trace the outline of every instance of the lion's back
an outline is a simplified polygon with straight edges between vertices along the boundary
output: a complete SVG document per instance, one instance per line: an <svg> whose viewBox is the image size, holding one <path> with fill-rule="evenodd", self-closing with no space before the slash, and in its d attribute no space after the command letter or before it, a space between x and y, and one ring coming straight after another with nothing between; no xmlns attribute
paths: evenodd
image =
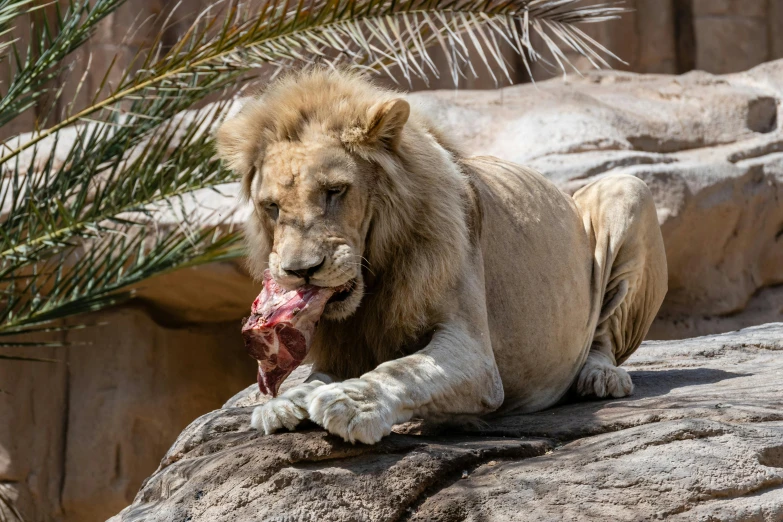
<svg viewBox="0 0 783 522"><path fill-rule="evenodd" d="M572 381L584 360L593 334L590 325L592 295L591 278L593 259L590 243L573 199L532 169L490 157L477 157L463 160L463 165L469 173L478 192L482 207L481 246L484 262L488 315L493 348L503 381L506 399L502 410L532 411L547 407L560 398Z"/></svg>

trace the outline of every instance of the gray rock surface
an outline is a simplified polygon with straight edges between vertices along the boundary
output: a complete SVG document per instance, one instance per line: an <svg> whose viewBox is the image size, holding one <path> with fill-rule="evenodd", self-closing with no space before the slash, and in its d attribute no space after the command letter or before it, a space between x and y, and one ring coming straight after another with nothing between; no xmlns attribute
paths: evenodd
<svg viewBox="0 0 783 522"><path fill-rule="evenodd" d="M252 404L261 400L252 386L229 401L225 407L198 418L183 432L128 508L110 522L189 520L193 521L274 520L419 520L423 521L490 520L638 520L670 517L674 520L781 520L783 510L783 322L721 335L678 341L648 342L626 363L637 387L633 396L626 399L570 402L540 413L491 419L482 427L462 430L413 422L397 426L394 433L375 446L347 444L316 427L264 437L248 428ZM291 377L288 385L306 375L304 369Z"/></svg>

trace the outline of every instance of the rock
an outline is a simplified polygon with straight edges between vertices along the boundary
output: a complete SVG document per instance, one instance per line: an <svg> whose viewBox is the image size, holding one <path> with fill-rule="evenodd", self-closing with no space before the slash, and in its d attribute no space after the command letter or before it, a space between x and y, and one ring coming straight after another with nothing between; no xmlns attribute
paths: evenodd
<svg viewBox="0 0 783 522"><path fill-rule="evenodd" d="M683 520L779 520L783 513L783 445L783 423L779 422L750 427L705 420L688 419L647 425L571 442L555 449L552 453L523 460L509 459L495 465L483 464L471 471L466 480L459 480L427 497L412 513L411 521L480 520L519 521L521 512L526 520L639 520L660 519Z"/></svg>
<svg viewBox="0 0 783 522"><path fill-rule="evenodd" d="M721 335L678 341L646 342L626 364L637 387L632 398L600 401L577 400L539 413L490 419L484 427L462 430L413 422L395 427L395 432L376 446L347 444L316 427L264 437L249 428L249 417L257 397L252 387L231 400L225 407L198 418L182 433L151 477L147 479L133 503L110 522L274 520L420 520L424 521L481 520L565 520L635 520L671 517L675 520L779 520L783 513L783 363L783 322ZM300 371L287 385L305 375Z"/></svg>
<svg viewBox="0 0 783 522"><path fill-rule="evenodd" d="M770 45L768 31L777 32L769 17L774 9L767 0L694 0L693 5L693 19L696 44L696 63L699 68L715 73L727 73L741 71L767 60L770 56ZM732 45L725 45L728 40L733 41Z"/></svg>

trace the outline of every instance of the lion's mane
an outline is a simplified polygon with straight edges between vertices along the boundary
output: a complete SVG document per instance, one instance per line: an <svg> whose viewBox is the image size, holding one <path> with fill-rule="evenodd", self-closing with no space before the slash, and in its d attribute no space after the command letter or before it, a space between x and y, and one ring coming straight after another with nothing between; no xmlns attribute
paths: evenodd
<svg viewBox="0 0 783 522"><path fill-rule="evenodd" d="M357 377L381 363L421 348L430 331L445 318L436 316L437 305L464 268L464 259L480 231L480 206L467 174L460 165L461 154L442 132L414 105L399 137L368 135L374 123L371 119L377 107L403 95L375 85L359 74L313 68L281 78L247 103L236 117L224 123L217 136L219 154L230 167L242 175L243 194L249 198L254 179L259 173L266 149L274 142L300 140L313 129L338 139L342 146L364 164L371 185L370 226L365 242L364 263L365 294L357 313L342 321L323 320L319 327L308 358L319 368L345 378ZM249 270L258 279L266 266L271 241L255 213L246 227Z"/></svg>

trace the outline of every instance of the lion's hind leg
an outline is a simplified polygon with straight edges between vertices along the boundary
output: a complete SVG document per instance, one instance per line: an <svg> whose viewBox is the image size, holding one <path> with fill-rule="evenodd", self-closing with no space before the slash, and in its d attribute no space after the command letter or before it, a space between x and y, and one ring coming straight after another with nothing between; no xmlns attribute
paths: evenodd
<svg viewBox="0 0 783 522"><path fill-rule="evenodd" d="M602 397L623 397L632 394L633 386L629 373L619 367L641 344L662 302L667 289L667 268L663 242L651 193L643 181L631 176L608 176L588 185L576 193L573 198L582 215L584 225L594 247L594 264L592 288L596 304L596 326L590 350L575 383L578 394Z"/></svg>
<svg viewBox="0 0 783 522"><path fill-rule="evenodd" d="M614 358L607 355L599 350L591 349L586 362L580 371L576 384L577 393L584 396L595 396L601 398L609 397L620 398L630 395L634 388L631 378L627 371L617 366Z"/></svg>

